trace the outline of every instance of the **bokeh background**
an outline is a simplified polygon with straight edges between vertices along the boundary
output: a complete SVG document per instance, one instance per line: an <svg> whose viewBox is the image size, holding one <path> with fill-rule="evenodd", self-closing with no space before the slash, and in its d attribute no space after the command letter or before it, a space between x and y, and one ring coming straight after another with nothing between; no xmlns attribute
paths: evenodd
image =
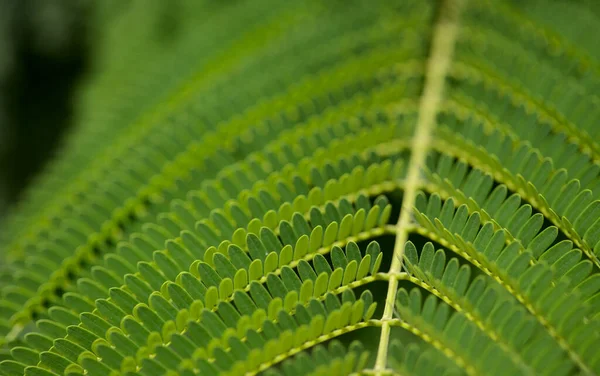
<svg viewBox="0 0 600 376"><path fill-rule="evenodd" d="M63 135L72 127L73 97L82 78L89 70L91 51L91 22L92 2L81 0L74 1L54 0L0 0L0 218L4 216L9 206L17 201L24 188L52 155L59 145Z"/></svg>
<svg viewBox="0 0 600 376"><path fill-rule="evenodd" d="M29 184L35 184L34 178L60 150L66 136L77 124L77 108L81 109L81 94L94 84L94 79L107 70L107 60L118 60L127 55L128 44L121 45L117 42L122 40L134 42L137 47L163 45L167 51L173 39L177 38L178 18L183 0L101 0L0 0L0 224L20 198L27 196L25 190ZM122 59L130 62L136 59Z"/></svg>

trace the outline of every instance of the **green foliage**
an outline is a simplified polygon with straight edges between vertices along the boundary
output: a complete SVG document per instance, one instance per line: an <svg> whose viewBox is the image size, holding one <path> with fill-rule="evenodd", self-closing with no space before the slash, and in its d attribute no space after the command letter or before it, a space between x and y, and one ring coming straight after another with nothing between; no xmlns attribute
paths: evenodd
<svg viewBox="0 0 600 376"><path fill-rule="evenodd" d="M152 2L108 2L98 5L97 71L79 98L79 125L54 163L37 181L3 229L0 316L1 374L10 375L346 375L350 374L453 375L551 375L600 374L600 127L600 63L586 40L576 40L568 27L543 21L543 8L498 1L371 1L367 2L176 1L171 9ZM600 19L590 13L582 27L600 27ZM551 7L595 7L591 2Z"/></svg>

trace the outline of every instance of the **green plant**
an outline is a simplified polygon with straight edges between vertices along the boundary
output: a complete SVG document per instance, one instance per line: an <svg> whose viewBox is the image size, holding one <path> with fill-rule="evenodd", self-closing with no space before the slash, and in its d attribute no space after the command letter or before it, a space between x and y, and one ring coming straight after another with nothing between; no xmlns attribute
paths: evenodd
<svg viewBox="0 0 600 376"><path fill-rule="evenodd" d="M221 374L433 374L563 375L600 373L600 230L599 57L592 43L593 33L576 35L570 23L543 23L547 2L446 1L291 2L243 1L180 1L164 10L161 2L105 3L97 16L108 32L97 36L101 52L96 74L81 96L79 127L67 142L64 153L34 185L26 199L5 226L0 333L4 351L0 371L6 375ZM547 6L571 15L595 4L554 2ZM579 27L600 25L597 13L588 12Z"/></svg>

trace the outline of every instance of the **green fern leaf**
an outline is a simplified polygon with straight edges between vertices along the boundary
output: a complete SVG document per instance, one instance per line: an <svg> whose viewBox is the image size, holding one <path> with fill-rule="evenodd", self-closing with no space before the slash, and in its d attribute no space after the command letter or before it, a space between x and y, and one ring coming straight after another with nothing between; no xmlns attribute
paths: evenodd
<svg viewBox="0 0 600 376"><path fill-rule="evenodd" d="M600 375L600 144L598 140L600 60L592 40L600 21L591 2L437 1L276 2L272 0L224 2L181 0L171 9L134 2L97 4L99 64L78 99L78 125L51 166L40 176L3 226L0 278L0 374L9 375L488 375ZM159 26L168 19L177 21L173 32L162 35Z"/></svg>

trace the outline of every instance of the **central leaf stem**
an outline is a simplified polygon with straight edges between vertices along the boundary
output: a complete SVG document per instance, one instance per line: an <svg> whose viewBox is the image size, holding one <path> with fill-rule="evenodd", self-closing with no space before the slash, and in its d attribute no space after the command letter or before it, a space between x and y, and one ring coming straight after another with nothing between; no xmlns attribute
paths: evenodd
<svg viewBox="0 0 600 376"><path fill-rule="evenodd" d="M459 16L464 0L442 0L439 17L434 28L430 54L427 65L426 79L419 105L419 111L415 133L413 137L411 158L409 164L403 200L397 225L397 231L392 262L388 274L396 274L401 271L405 244L408 239L409 230L411 226L412 212L418 189L419 189L422 171L430 145L438 111L440 107L446 76L450 67L459 28ZM393 315L394 307L398 285L398 278L390 278L382 321L382 331L375 366L376 373L382 373L386 368L390 334L391 327L389 323Z"/></svg>

